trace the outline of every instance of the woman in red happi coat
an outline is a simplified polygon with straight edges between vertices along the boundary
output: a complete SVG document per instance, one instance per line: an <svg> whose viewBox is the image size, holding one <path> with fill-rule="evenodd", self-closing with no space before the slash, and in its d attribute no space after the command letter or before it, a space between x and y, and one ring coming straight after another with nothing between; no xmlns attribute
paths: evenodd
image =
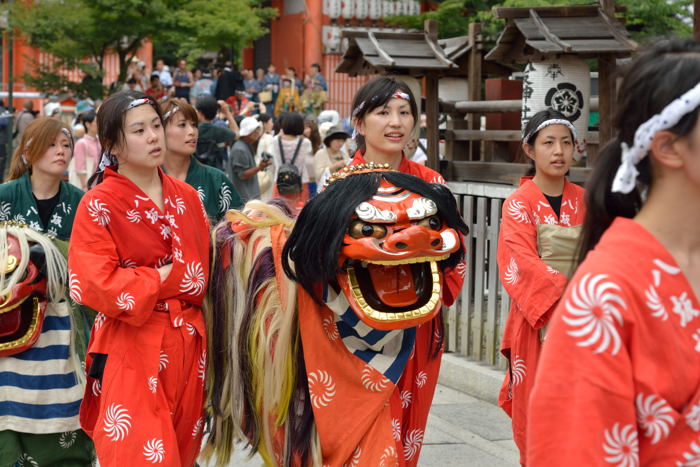
<svg viewBox="0 0 700 467"><path fill-rule="evenodd" d="M661 42L631 64L620 84L614 138L600 154L589 182L586 200L588 211L582 234L582 262L553 315L531 398L527 443L528 463L533 466L700 466L700 241L700 44L689 39Z"/></svg>
<svg viewBox="0 0 700 467"><path fill-rule="evenodd" d="M69 254L70 293L73 299L98 311L91 337L86 361L87 385L80 411L81 426L93 439L101 466L149 465L155 463L171 466L193 466L199 451L203 424L203 403L206 341L201 306L206 288L209 268L209 227L206 214L196 191L188 185L164 174L160 169L165 153L164 133L159 108L152 99L141 93L127 91L113 95L103 103L97 115L101 143L106 152L96 178L99 183L85 195L77 210Z"/></svg>
<svg viewBox="0 0 700 467"><path fill-rule="evenodd" d="M520 188L504 201L498 251L498 263L502 283L511 298L511 304L500 349L510 364L499 395L499 404L512 419L513 437L521 452L521 463L526 464L525 445L528 402L542 345L542 333L567 284L567 275L543 262L538 252L538 229L542 226L558 226L564 229L581 225L584 219L583 189L567 180L566 175L572 163L576 138L574 126L558 112L549 109L536 113L526 125L522 148L534 164L534 176L523 177Z"/></svg>

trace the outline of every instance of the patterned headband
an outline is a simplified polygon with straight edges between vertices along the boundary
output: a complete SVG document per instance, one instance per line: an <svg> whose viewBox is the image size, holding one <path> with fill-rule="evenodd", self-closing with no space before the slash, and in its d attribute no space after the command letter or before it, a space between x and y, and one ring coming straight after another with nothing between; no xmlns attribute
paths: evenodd
<svg viewBox="0 0 700 467"><path fill-rule="evenodd" d="M570 121L563 119L550 119L543 122L535 129L524 136L523 141L527 143L533 136L544 128L552 125L559 124L564 125L571 131L574 141L577 141L577 136L576 129Z"/></svg>
<svg viewBox="0 0 700 467"><path fill-rule="evenodd" d="M114 159L112 155L108 152L106 151L102 153L102 156L99 164L98 171L103 172L107 166L115 165Z"/></svg>
<svg viewBox="0 0 700 467"><path fill-rule="evenodd" d="M172 109L171 109L163 115L163 120L165 121L167 120L178 111L180 110L180 107L176 105L174 105Z"/></svg>
<svg viewBox="0 0 700 467"><path fill-rule="evenodd" d="M409 94L406 93L401 91L397 91L392 94L392 98L404 99L405 100L410 101L410 97Z"/></svg>
<svg viewBox="0 0 700 467"><path fill-rule="evenodd" d="M152 100L148 97L145 98L135 99L128 104L127 109L128 110L144 104L150 104Z"/></svg>
<svg viewBox="0 0 700 467"><path fill-rule="evenodd" d="M621 162L612 184L612 192L628 194L635 188L639 173L635 166L646 157L651 147L653 138L657 132L671 128L677 124L685 115L691 112L700 105L700 82L697 85L669 104L660 113L655 115L645 122L636 130L633 141L633 146L629 147L625 142L621 142Z"/></svg>

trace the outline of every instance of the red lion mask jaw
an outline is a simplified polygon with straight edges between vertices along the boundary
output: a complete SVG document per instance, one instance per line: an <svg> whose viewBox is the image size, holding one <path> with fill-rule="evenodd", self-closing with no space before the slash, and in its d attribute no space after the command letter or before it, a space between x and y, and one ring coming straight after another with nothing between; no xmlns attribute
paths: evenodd
<svg viewBox="0 0 700 467"><path fill-rule="evenodd" d="M30 348L36 341L40 334L47 303L46 294L46 280L42 277L36 265L29 258L22 278L6 296L0 297L0 357L16 354ZM21 250L18 239L8 234L6 245L1 247L7 248L7 259L5 264L1 264L0 267L4 268L6 278L16 272L22 261Z"/></svg>
<svg viewBox="0 0 700 467"><path fill-rule="evenodd" d="M460 247L457 231L443 225L435 203L431 200L382 180L377 193L370 199L360 204L356 209L343 242L339 259L342 272L337 275L337 279L352 309L362 321L374 329L383 330L403 329L417 326L434 318L441 308L442 274L438 262L446 259Z"/></svg>

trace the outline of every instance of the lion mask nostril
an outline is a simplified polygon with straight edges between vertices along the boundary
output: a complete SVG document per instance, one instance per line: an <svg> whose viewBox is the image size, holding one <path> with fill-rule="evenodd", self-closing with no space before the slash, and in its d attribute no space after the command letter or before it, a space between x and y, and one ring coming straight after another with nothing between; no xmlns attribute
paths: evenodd
<svg viewBox="0 0 700 467"><path fill-rule="evenodd" d="M406 243L402 242L397 242L395 245L396 248L399 249L405 249L408 245Z"/></svg>
<svg viewBox="0 0 700 467"><path fill-rule="evenodd" d="M431 242L431 246L436 247L440 245L441 243L441 239L435 239Z"/></svg>

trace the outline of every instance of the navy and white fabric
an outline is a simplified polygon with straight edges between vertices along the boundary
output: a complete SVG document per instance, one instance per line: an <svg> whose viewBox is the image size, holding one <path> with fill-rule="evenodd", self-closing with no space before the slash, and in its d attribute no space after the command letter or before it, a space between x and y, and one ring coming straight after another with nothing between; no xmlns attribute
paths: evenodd
<svg viewBox="0 0 700 467"><path fill-rule="evenodd" d="M404 330L381 331L372 328L359 319L350 306L344 294L337 294L333 289L326 286L324 290L324 302L334 313L336 326L343 342L347 349L356 356L376 369L393 382L397 383L402 374L408 360L415 345L416 329L412 328Z"/></svg>
<svg viewBox="0 0 700 467"><path fill-rule="evenodd" d="M10 430L29 433L44 434L72 431L79 429L78 413L85 386L78 383L70 358L71 329L68 302L48 303L41 334L37 341L30 349L15 355L0 358L0 430Z"/></svg>

